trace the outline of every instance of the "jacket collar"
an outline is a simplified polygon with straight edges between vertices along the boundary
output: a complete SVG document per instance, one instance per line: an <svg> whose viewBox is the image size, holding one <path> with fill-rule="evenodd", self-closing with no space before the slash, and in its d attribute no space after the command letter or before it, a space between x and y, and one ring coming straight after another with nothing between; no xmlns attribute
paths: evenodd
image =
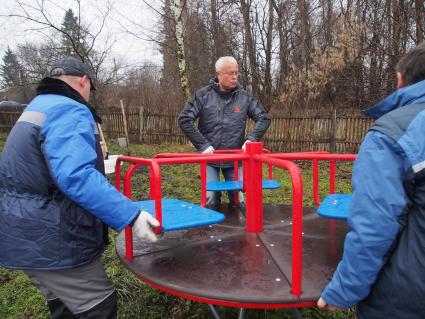
<svg viewBox="0 0 425 319"><path fill-rule="evenodd" d="M36 92L37 95L52 94L64 96L72 99L84 105L89 109L93 116L96 122L101 124L102 122L101 118L97 113L95 109L87 103L81 95L73 88L63 81L55 78L49 77L45 77L47 78L43 78L37 87Z"/></svg>
<svg viewBox="0 0 425 319"><path fill-rule="evenodd" d="M370 108L362 111L363 115L376 119L389 112L393 110L407 105L414 104L425 103L425 80L413 84L399 89L392 93Z"/></svg>
<svg viewBox="0 0 425 319"><path fill-rule="evenodd" d="M213 89L217 91L219 90L219 86L218 79L217 77L210 79L209 84ZM231 91L232 93L241 89L242 89L242 86L238 83L236 87Z"/></svg>

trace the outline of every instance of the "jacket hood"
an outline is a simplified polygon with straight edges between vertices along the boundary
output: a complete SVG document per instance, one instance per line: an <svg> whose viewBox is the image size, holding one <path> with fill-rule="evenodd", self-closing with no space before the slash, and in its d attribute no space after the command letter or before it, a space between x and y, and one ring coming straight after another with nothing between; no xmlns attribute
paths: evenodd
<svg viewBox="0 0 425 319"><path fill-rule="evenodd" d="M376 119L389 112L393 110L407 105L414 104L425 103L425 80L413 84L399 89L389 95L373 106L365 110L361 111L364 115Z"/></svg>

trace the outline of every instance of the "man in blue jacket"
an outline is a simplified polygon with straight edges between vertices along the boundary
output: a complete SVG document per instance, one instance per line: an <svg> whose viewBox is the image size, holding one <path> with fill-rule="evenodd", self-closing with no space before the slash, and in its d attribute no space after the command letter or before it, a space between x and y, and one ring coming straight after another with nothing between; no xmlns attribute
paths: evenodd
<svg viewBox="0 0 425 319"><path fill-rule="evenodd" d="M136 236L153 241L157 240L151 228L159 225L158 221L146 212L140 211L136 204L124 196L111 185L104 176L103 158L96 123L101 121L95 111L88 103L90 92L94 88L88 67L77 59L69 57L57 61L53 66L49 75L40 82L37 89L37 95L26 108L8 136L0 161L0 266L12 269L22 269L46 298L52 318L117 318L117 297L113 286L107 277L100 258L107 245L107 224L119 232L131 223Z"/></svg>
<svg viewBox="0 0 425 319"><path fill-rule="evenodd" d="M238 84L238 78L239 68L236 60L230 56L224 56L217 60L215 66L217 77L211 80L209 84L196 92L191 100L187 102L178 119L179 125L183 132L200 153L212 154L214 150L227 149L245 149L246 143L259 141L267 130L270 124L270 119L263 107ZM231 161L226 163L208 163L207 168L207 181L218 181L220 177L220 170L226 180L234 180L234 165ZM207 192L207 206L220 204L220 192ZM253 130L245 136L246 123L249 117L256 122ZM234 192L228 192L230 205L234 203ZM238 172L240 179L242 171ZM195 123L199 118L198 125Z"/></svg>
<svg viewBox="0 0 425 319"><path fill-rule="evenodd" d="M377 119L367 134L361 146L353 171L353 198L348 221L350 230L346 237L343 256L332 279L323 292L318 302L319 307L333 310L357 305L357 319L397 319L401 318L422 319L425 315L425 122L425 42L410 51L400 60L397 66L398 89L364 113Z"/></svg>

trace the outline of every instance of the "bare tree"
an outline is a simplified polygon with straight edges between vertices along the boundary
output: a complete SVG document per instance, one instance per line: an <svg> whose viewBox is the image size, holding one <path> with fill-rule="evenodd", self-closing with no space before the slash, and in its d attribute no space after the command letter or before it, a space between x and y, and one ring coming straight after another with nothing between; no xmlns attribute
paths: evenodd
<svg viewBox="0 0 425 319"><path fill-rule="evenodd" d="M174 13L176 34L177 50L178 61L181 84L185 99L186 100L190 99L191 95L188 76L186 66L186 62L184 46L183 27L182 18L183 8L185 1L183 3L179 0L174 0Z"/></svg>
<svg viewBox="0 0 425 319"><path fill-rule="evenodd" d="M415 15L416 35L416 43L421 43L424 39L424 26L425 28L424 21L424 16L425 12L424 1L422 0L415 0L415 11L416 17Z"/></svg>
<svg viewBox="0 0 425 319"><path fill-rule="evenodd" d="M257 61L256 52L257 52L255 42L253 38L253 28L252 28L250 12L251 6L251 0L240 0L240 5L241 11L243 18L244 32L247 55L249 59L249 66L250 74L252 78L251 84L253 93L255 96L259 96L260 88L260 80L259 69Z"/></svg>
<svg viewBox="0 0 425 319"><path fill-rule="evenodd" d="M47 40L56 44L56 51L60 51L63 42L58 40L57 34L62 35L59 38L65 41L74 54L89 65L97 76L106 57L109 53L111 45L107 43L101 50L94 50L100 36L104 30L105 24L111 10L109 1L97 9L100 17L98 26L96 30L92 31L83 23L81 3L81 0L71 0L77 7L75 18L75 28L67 28L61 23L54 20L53 15L46 6L46 2L42 0L36 0L32 1L26 0L15 0L19 10L7 14L8 17L12 17L20 19L25 22L31 22L33 26L32 31L37 32L42 32ZM64 18L70 11L64 10ZM51 31L46 33L46 30Z"/></svg>

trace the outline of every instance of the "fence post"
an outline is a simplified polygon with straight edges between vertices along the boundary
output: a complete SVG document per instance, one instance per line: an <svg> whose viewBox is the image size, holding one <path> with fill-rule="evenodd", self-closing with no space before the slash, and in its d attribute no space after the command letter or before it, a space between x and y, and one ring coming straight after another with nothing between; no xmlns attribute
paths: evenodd
<svg viewBox="0 0 425 319"><path fill-rule="evenodd" d="M144 124L144 108L142 105L139 109L139 140L138 138L139 143L141 143L143 142Z"/></svg>
<svg viewBox="0 0 425 319"><path fill-rule="evenodd" d="M120 103L122 114L124 126L124 129L127 143L126 144L128 150L129 144L129 136L128 131L127 120L124 106L123 101L124 100L120 100Z"/></svg>

